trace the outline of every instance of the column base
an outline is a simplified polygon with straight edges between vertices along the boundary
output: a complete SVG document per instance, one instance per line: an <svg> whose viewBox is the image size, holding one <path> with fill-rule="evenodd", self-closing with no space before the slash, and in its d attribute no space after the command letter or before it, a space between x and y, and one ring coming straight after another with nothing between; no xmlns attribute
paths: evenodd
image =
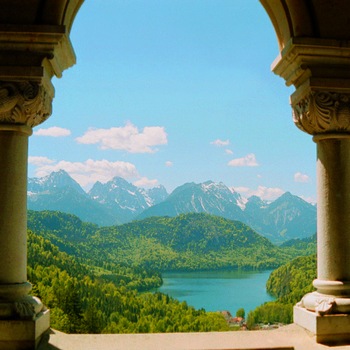
<svg viewBox="0 0 350 350"><path fill-rule="evenodd" d="M331 295L327 295L323 293L315 292L306 294L302 299L297 305L306 309L310 311L313 311L322 316L328 314L350 314L350 293L345 294L344 296L335 294Z"/></svg>
<svg viewBox="0 0 350 350"><path fill-rule="evenodd" d="M0 350L23 350L36 349L38 346L44 334L49 330L50 326L50 314L49 310L45 310L44 312L40 312L33 320L0 320Z"/></svg>
<svg viewBox="0 0 350 350"><path fill-rule="evenodd" d="M315 335L317 343L319 343L331 345L350 344L350 314L330 314L322 316L314 312L299 306L294 306L294 323L306 329Z"/></svg>

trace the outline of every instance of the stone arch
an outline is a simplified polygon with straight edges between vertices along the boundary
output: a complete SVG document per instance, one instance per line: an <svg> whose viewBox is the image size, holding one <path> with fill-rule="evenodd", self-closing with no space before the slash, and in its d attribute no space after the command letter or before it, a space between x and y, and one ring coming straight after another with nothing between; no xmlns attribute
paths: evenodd
<svg viewBox="0 0 350 350"><path fill-rule="evenodd" d="M314 282L317 292L305 297L296 310L296 322L316 333L319 342L339 340L350 342L350 274L348 266L350 262L350 165L350 55L350 2L343 0L260 0L274 25L280 50L280 54L273 67L275 73L283 77L289 85L295 85L296 91L291 98L294 115L294 120L299 128L313 135L318 148L318 241L318 279ZM50 113L50 106L53 95L52 76L61 76L62 71L75 63L74 52L69 39L69 33L75 16L84 0L28 0L24 1L0 0L0 84L1 96L6 98L6 103L0 104L0 142L2 153L0 192L2 197L0 208L0 238L2 243L0 258L0 279L1 313L7 320L0 325L18 330L11 340L6 336L7 341L18 344L17 334L21 332L10 320L23 319L23 331L27 327L26 322L39 331L22 338L22 349L31 344L33 349L50 323L38 300L27 295L31 285L26 282L26 187L27 141L32 126L41 123ZM33 108L25 108L29 103ZM0 333L0 342L4 339Z"/></svg>
<svg viewBox="0 0 350 350"><path fill-rule="evenodd" d="M350 6L347 1L337 0L328 1L324 0L312 0L308 1L300 0L260 0L269 16L272 23L275 29L281 52L285 47L291 38L316 38L342 40L350 40L350 33L347 29L350 23Z"/></svg>

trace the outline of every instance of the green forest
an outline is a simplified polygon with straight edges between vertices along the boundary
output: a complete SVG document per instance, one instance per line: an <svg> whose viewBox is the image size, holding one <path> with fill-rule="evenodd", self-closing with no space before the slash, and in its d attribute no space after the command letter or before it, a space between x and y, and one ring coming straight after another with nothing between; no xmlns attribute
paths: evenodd
<svg viewBox="0 0 350 350"><path fill-rule="evenodd" d="M51 327L67 333L126 333L171 332L222 331L229 329L225 320L220 313L208 313L203 310L196 310L186 304L159 293L144 292L140 294L139 290L145 290L145 285L154 286L161 284L161 278L157 272L153 275L146 271L115 265L109 265L104 268L77 261L74 257L61 251L48 240L29 231L28 236L28 278L33 285L32 293L40 298L51 311Z"/></svg>
<svg viewBox="0 0 350 350"><path fill-rule="evenodd" d="M164 217L155 217L118 226L100 228L93 224L83 222L73 215L48 211L40 212L28 211L28 278L33 285L33 294L39 296L51 311L52 328L69 333L112 333L221 331L230 330L222 314L195 309L166 295L151 291L162 284L161 273L165 271L183 271L229 269L263 269L281 267L271 274L268 287L270 292L279 299L271 306L261 306L274 311L262 312L257 309L248 316L249 326L266 321L262 314L290 314L290 308L296 295L295 288L304 290L308 286L298 284L299 278L296 274L298 268L286 267L293 258L315 252L315 239L293 241L279 247L274 245L247 226L241 223L206 214L184 214L174 218ZM285 315L283 322L288 323L289 319ZM284 287L276 289L277 284Z"/></svg>
<svg viewBox="0 0 350 350"><path fill-rule="evenodd" d="M106 264L114 264L160 272L169 271L187 271L210 270L239 268L244 269L271 269L276 268L298 256L311 254L313 247L306 249L305 244L277 247L243 223L207 214L182 214L174 218L166 217L154 217L118 226L105 227L99 228L95 225L83 222L73 215L48 211L40 212L28 211L28 228L34 232L48 239L66 253L74 255L78 259L88 259L92 263L102 267Z"/></svg>
<svg viewBox="0 0 350 350"><path fill-rule="evenodd" d="M314 291L312 282L316 277L316 255L314 254L309 256L297 258L273 271L270 276L267 282L267 291L278 299L274 301L265 303L248 314L247 323L248 328L253 329L259 324L270 324L277 323L288 324L293 322L293 307L305 294Z"/></svg>

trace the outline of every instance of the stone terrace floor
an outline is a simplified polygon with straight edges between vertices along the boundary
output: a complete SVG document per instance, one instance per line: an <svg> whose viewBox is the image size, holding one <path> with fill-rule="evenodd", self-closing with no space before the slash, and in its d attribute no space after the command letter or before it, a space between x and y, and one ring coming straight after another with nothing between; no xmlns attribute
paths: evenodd
<svg viewBox="0 0 350 350"><path fill-rule="evenodd" d="M39 346L39 350L145 350L237 350L250 350L254 349L259 350L269 349L280 350L324 350L328 349L337 350L350 350L350 346L335 346L331 347L324 345L317 344L312 334L296 325L292 324L275 330L226 332L198 333L149 334L101 335L69 335L53 330L51 332L49 341L45 341Z"/></svg>

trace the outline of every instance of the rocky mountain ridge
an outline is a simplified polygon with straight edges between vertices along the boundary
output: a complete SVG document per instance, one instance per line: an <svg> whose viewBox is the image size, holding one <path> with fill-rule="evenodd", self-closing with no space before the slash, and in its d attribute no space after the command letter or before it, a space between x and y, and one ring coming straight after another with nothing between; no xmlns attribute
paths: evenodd
<svg viewBox="0 0 350 350"><path fill-rule="evenodd" d="M148 190L137 187L118 176L104 184L97 182L87 194L79 184L64 171L60 170L45 177L28 179L28 209L35 210L56 210L76 215L85 221L92 222L102 226L107 226L125 223L154 216L165 216L174 217L180 214L189 213L205 213L243 222L275 243L281 243L289 239L303 238L310 236L316 232L316 207L306 202L302 199L287 192L273 202L269 203L256 196L245 199L233 189L220 182L207 181L199 184L193 183L187 183L178 187L169 195L163 185Z"/></svg>

